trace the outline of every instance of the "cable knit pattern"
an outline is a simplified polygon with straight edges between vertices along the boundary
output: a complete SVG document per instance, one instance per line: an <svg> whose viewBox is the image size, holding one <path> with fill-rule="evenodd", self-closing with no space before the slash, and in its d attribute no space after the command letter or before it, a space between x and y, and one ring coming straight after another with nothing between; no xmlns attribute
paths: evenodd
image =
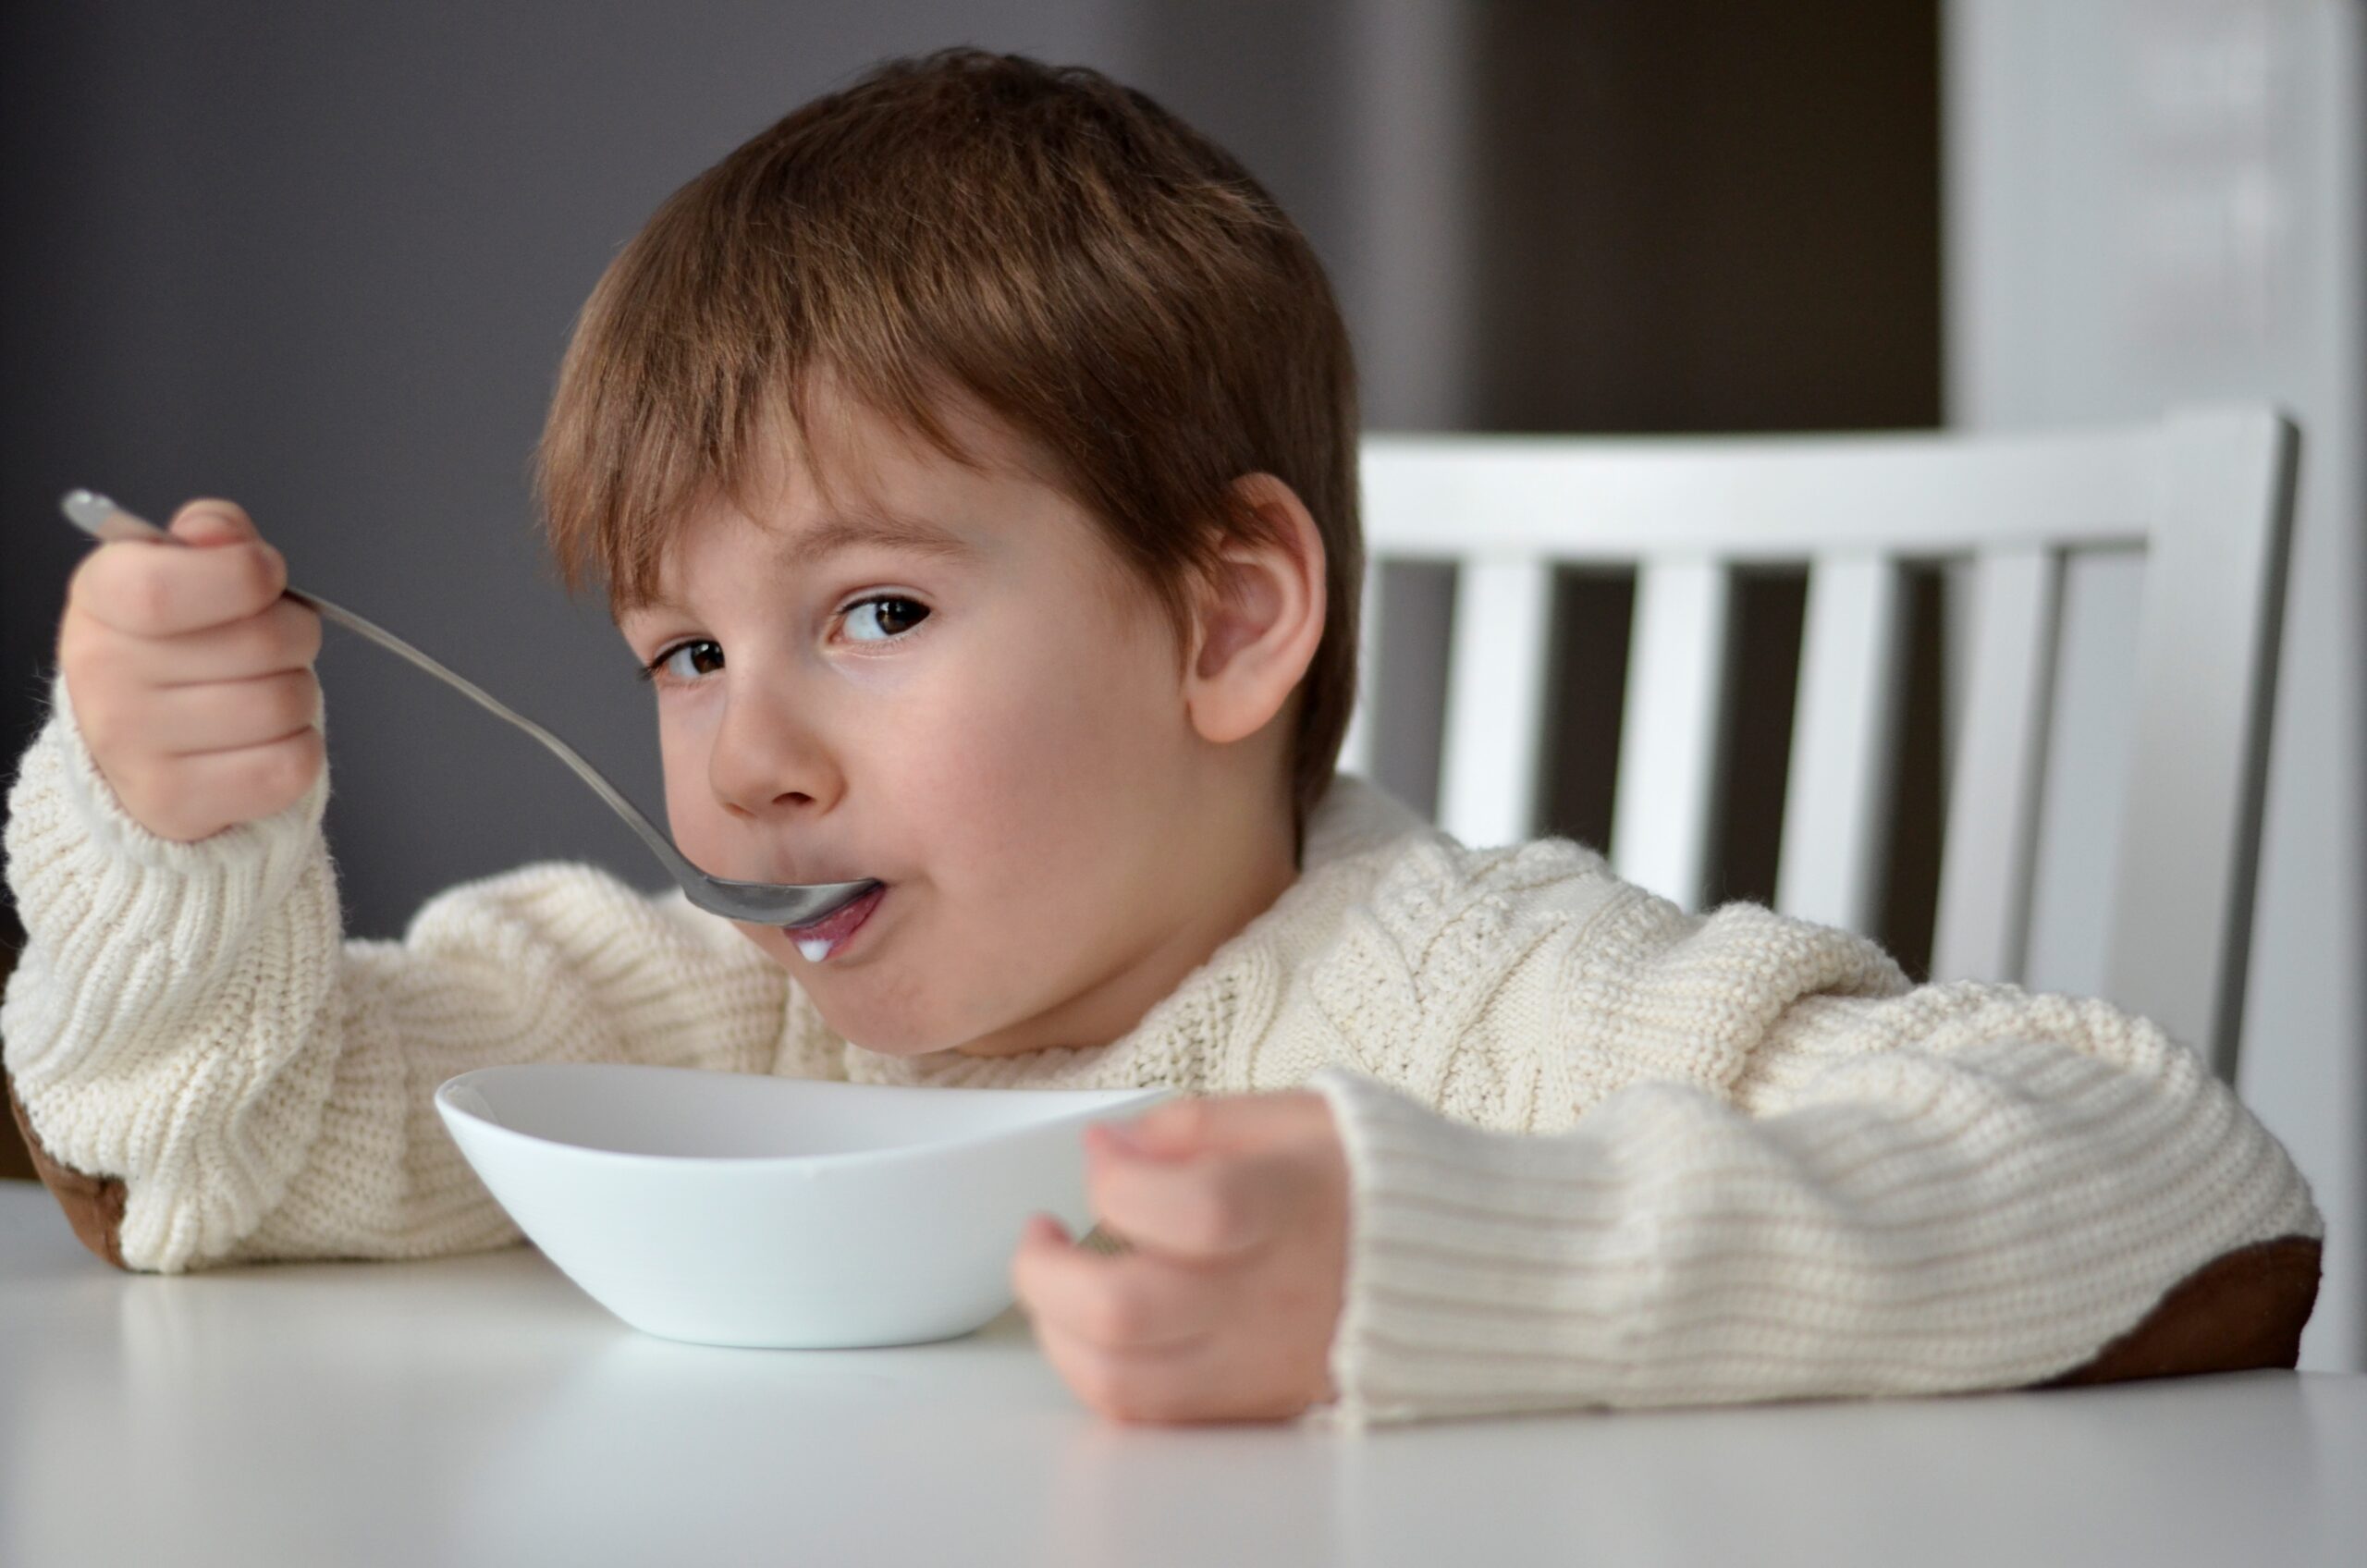
<svg viewBox="0 0 2367 1568"><path fill-rule="evenodd" d="M38 1138L70 1168L126 1182L122 1254L129 1266L170 1272L202 1264L285 1257L429 1256L516 1242L518 1233L460 1157L431 1106L435 1084L475 1065L533 1060L652 1061L752 1072L771 1070L786 1047L788 977L730 928L673 897L654 900L584 867L540 865L451 889L423 907L400 943L342 941L333 872L319 827L328 784L276 815L185 846L155 838L124 814L80 741L62 681L53 683L53 716L26 755L9 799L6 871L30 937L0 1012L9 1068Z"/></svg>
<svg viewBox="0 0 2367 1568"><path fill-rule="evenodd" d="M1585 1404L1626 1405L2020 1386L2078 1366L2137 1322L2196 1267L2251 1243L2324 1234L2307 1186L2282 1150L2193 1051L2111 1006L1985 985L1914 987L1873 943L1744 905L1695 916L1616 879L1598 854L1564 840L1467 850L1367 783L1342 775L1309 824L1300 878L1112 1043L1002 1058L875 1056L837 1035L790 977L723 922L582 865L539 864L450 889L423 907L399 942L344 941L320 817L327 783L284 814L189 846L159 841L127 818L88 760L60 690L10 794L6 869L31 939L0 1011L9 1066L38 1138L63 1165L126 1183L121 1254L131 1267L166 1271L265 1257L416 1256L503 1244L517 1234L460 1159L431 1106L435 1084L469 1067L533 1060L639 1061L877 1083L1041 1087L1169 1086L1193 1094L1317 1087L1339 1124L1352 1171L1351 1268L1332 1367L1348 1423Z"/></svg>

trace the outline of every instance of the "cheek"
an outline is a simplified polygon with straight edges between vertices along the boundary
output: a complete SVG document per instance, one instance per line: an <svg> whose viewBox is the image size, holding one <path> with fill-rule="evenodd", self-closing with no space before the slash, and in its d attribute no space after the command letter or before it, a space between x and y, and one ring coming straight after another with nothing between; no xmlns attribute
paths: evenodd
<svg viewBox="0 0 2367 1568"><path fill-rule="evenodd" d="M670 835L685 855L699 863L701 851L719 848L711 842L723 817L708 782L709 738L690 715L681 713L679 707L661 716L658 726L665 812Z"/></svg>
<svg viewBox="0 0 2367 1568"><path fill-rule="evenodd" d="M1138 840L1165 810L1164 794L1179 778L1181 722L1171 684L1140 651L1056 643L1017 651L991 670L978 670L936 704L898 787L907 794L906 820L924 824L943 855L946 875L1000 883L998 901L1070 906L1080 889L1106 879L1136 857Z"/></svg>

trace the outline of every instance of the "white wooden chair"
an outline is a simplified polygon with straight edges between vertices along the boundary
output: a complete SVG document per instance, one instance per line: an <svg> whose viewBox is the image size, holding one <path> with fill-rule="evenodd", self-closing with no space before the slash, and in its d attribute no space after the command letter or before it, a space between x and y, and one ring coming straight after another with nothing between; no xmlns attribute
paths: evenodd
<svg viewBox="0 0 2367 1568"><path fill-rule="evenodd" d="M1363 514L1369 564L1361 607L1363 671L1391 635L1379 590L1382 562L1444 561L1456 567L1439 776L1439 824L1469 844L1511 843L1538 832L1556 567L1634 567L1637 584L1609 855L1621 875L1694 908L1704 899L1720 780L1731 598L1737 567L1805 562L1809 582L1774 901L1783 912L1864 932L1876 915L1898 706L1903 569L1910 562L1972 561L1970 662L1944 819L1932 977L2023 978L2042 770L2067 555L2095 548L2145 552L2132 737L2105 946L2104 994L2207 1051L2217 1072L2233 1084L2299 433L2272 409L2189 410L2140 427L2010 436L1940 434L1629 438L1515 435L1367 435L1362 448ZM1350 729L1343 766L1368 772L1379 717L1368 689Z"/></svg>

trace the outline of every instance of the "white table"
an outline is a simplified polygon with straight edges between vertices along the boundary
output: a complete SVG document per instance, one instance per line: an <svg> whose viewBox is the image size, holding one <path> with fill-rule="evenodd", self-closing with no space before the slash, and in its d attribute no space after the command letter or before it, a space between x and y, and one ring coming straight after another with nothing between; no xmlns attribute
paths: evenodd
<svg viewBox="0 0 2367 1568"><path fill-rule="evenodd" d="M1358 1438L1320 1426L1183 1429L1127 1428L1093 1418L1061 1386L1014 1314L966 1340L928 1347L840 1353L732 1351L672 1344L626 1329L528 1249L432 1263L277 1266L168 1278L118 1274L82 1251L43 1191L0 1183L0 1562L20 1568L92 1564L534 1563L1324 1564L2142 1562L2150 1565L2367 1564L2367 1378L2262 1373L2040 1393L1619 1413L1381 1428Z"/></svg>

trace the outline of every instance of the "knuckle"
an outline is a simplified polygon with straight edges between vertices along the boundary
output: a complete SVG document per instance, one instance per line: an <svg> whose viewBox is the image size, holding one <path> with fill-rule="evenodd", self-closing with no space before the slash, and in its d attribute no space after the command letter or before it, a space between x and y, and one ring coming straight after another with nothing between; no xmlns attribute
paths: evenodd
<svg viewBox="0 0 2367 1568"><path fill-rule="evenodd" d="M1130 1344L1141 1339L1147 1326L1147 1305L1138 1294L1114 1282L1092 1292L1084 1305L1082 1329L1095 1343L1110 1346Z"/></svg>
<svg viewBox="0 0 2367 1568"><path fill-rule="evenodd" d="M287 586L287 572L284 557L273 546L258 540L245 548L244 553L251 575L249 584L261 604L266 605L277 598Z"/></svg>
<svg viewBox="0 0 2367 1568"><path fill-rule="evenodd" d="M284 622L289 629L287 634L287 649L301 663L309 665L317 657L323 640L323 622L319 614L307 606L287 600L277 601L276 612L284 612Z"/></svg>
<svg viewBox="0 0 2367 1568"><path fill-rule="evenodd" d="M272 721L279 728L289 729L312 724L316 707L316 681L309 670L299 669L281 673L270 678L269 699Z"/></svg>
<svg viewBox="0 0 2367 1568"><path fill-rule="evenodd" d="M1014 1251L1009 1273L1010 1280L1015 1297L1029 1309L1032 1316L1042 1316L1048 1302L1047 1281L1036 1254L1033 1249L1024 1246Z"/></svg>
<svg viewBox="0 0 2367 1568"><path fill-rule="evenodd" d="M88 693L107 680L111 663L109 629L78 613L69 613L60 622L55 646L56 664L65 680L70 697L79 709Z"/></svg>
<svg viewBox="0 0 2367 1568"><path fill-rule="evenodd" d="M262 797L281 803L300 796L311 783L320 756L313 739L318 732L308 730L262 748L254 765L253 787Z"/></svg>
<svg viewBox="0 0 2367 1568"><path fill-rule="evenodd" d="M254 616L239 621L225 639L225 654L236 672L268 672L283 667L283 635L267 616Z"/></svg>
<svg viewBox="0 0 2367 1568"><path fill-rule="evenodd" d="M94 649L93 625L85 615L73 606L69 598L68 609L60 619L55 647L58 666L69 676L69 685L73 676L92 667Z"/></svg>
<svg viewBox="0 0 2367 1568"><path fill-rule="evenodd" d="M1080 1399L1094 1410L1111 1416L1126 1416L1138 1392L1112 1358L1087 1352L1073 1358L1068 1370L1068 1381Z"/></svg>
<svg viewBox="0 0 2367 1568"><path fill-rule="evenodd" d="M67 587L68 605L87 607L113 596L137 552L131 546L118 543L102 543L83 557L77 564L69 577Z"/></svg>
<svg viewBox="0 0 2367 1568"><path fill-rule="evenodd" d="M321 730L308 726L299 730L286 744L289 749L293 759L291 766L298 792L310 786L325 764L325 741Z"/></svg>
<svg viewBox="0 0 2367 1568"><path fill-rule="evenodd" d="M110 552L104 545L92 551L75 565L67 580L66 602L69 620L78 613L87 613L94 599L101 596L113 570L113 562Z"/></svg>
<svg viewBox="0 0 2367 1568"><path fill-rule="evenodd" d="M1214 1129L1214 1116L1208 1102L1203 1098L1194 1097L1170 1100L1151 1109L1141 1118L1146 1129L1162 1139L1189 1145L1205 1141Z"/></svg>
<svg viewBox="0 0 2367 1568"><path fill-rule="evenodd" d="M225 672L230 678L273 674L290 668L288 630L265 613L245 617L226 629L221 651L227 667Z"/></svg>
<svg viewBox="0 0 2367 1568"><path fill-rule="evenodd" d="M320 619L312 611L283 597L263 606L239 622L236 654L246 666L261 670L291 671L312 666L318 654L321 641Z"/></svg>
<svg viewBox="0 0 2367 1568"><path fill-rule="evenodd" d="M1182 1136L1195 1140L1204 1138L1213 1130L1214 1112L1209 1100L1195 1097L1171 1103L1167 1109L1171 1129Z"/></svg>

